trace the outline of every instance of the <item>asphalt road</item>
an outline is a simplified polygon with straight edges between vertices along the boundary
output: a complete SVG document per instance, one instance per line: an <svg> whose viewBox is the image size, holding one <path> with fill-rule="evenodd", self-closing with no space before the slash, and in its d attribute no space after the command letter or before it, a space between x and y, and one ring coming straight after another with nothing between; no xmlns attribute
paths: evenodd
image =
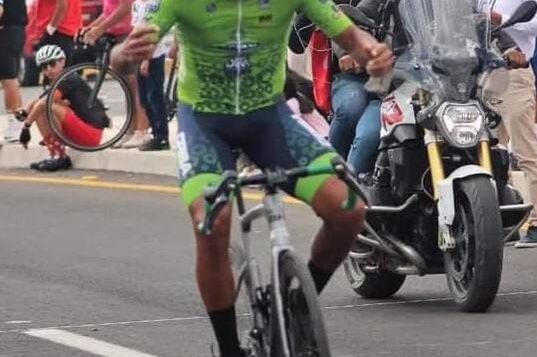
<svg viewBox="0 0 537 357"><path fill-rule="evenodd" d="M200 357L211 355L212 334L199 299L193 275L194 270L193 239L186 211L176 194L130 189L101 188L68 184L68 180L90 175L98 177L96 182L107 181L133 182L137 184L174 185L170 178L77 172L70 173L59 183L25 182L6 179L5 175L23 175L31 179L33 174L27 171L0 171L0 356L45 356L50 357L102 355L123 357L176 356ZM505 266L500 295L488 314L464 314L459 312L449 298L444 278L440 276L410 277L398 295L392 299L377 301L362 300L351 290L342 271L338 271L321 299L334 357L369 356L444 356L529 357L537 355L537 250L515 250L510 246L505 252ZM288 203L287 212L296 247L305 256L310 238L319 224L306 206ZM266 250L265 225L258 223L255 250L263 257Z"/></svg>

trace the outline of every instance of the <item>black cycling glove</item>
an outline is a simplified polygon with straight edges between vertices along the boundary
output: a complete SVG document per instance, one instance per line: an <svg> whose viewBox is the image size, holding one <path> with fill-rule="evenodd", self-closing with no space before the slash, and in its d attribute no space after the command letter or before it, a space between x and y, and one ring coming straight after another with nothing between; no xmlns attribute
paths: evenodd
<svg viewBox="0 0 537 357"><path fill-rule="evenodd" d="M23 146L26 150L28 147L28 143L30 142L31 138L30 130L28 126L25 124L21 132L19 139L19 141Z"/></svg>

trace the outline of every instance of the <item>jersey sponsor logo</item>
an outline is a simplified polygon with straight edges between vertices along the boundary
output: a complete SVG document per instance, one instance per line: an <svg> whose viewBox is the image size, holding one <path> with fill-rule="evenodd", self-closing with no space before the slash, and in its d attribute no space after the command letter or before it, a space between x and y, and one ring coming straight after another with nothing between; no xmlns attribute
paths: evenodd
<svg viewBox="0 0 537 357"><path fill-rule="evenodd" d="M262 9L266 9L270 8L271 5L270 0L259 0L259 4L261 8Z"/></svg>
<svg viewBox="0 0 537 357"><path fill-rule="evenodd" d="M206 10L208 13L212 13L216 12L217 8L217 6L215 2L212 2L208 4L207 3Z"/></svg>

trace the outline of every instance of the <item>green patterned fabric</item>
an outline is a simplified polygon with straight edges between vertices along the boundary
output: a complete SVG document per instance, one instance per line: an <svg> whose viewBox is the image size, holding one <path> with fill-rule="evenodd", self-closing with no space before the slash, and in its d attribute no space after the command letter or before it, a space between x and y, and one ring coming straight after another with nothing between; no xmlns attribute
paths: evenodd
<svg viewBox="0 0 537 357"><path fill-rule="evenodd" d="M160 27L160 35L164 36L173 25L177 26L180 48L180 64L178 93L179 100L193 106L194 110L202 112L229 114L244 114L275 103L282 94L285 76L286 47L292 22L296 11L302 11L322 28L325 33L332 37L339 35L353 24L330 0L162 0L159 8L150 16L149 21Z"/></svg>

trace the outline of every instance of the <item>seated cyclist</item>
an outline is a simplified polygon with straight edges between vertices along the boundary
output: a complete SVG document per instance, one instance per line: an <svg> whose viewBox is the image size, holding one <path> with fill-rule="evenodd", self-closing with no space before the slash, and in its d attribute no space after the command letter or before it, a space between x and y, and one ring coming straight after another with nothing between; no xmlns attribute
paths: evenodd
<svg viewBox="0 0 537 357"><path fill-rule="evenodd" d="M102 103L97 99L93 105L88 106L88 99L92 90L87 83L77 74L73 74L62 80L54 97L54 102L52 106L52 112L58 128L62 130L62 134L72 142L81 146L93 147L100 144L103 133L103 129L109 126L110 120ZM53 171L69 169L72 165L71 161L65 150L65 145L53 132L48 121L46 109L47 91L25 108L17 110L17 116L20 120L24 120L24 127L19 141L26 147L30 139L29 128L35 121L43 138L43 141L49 152L50 156L45 160L31 164L30 168L40 171ZM65 53L58 45L47 45L40 48L36 54L36 63L45 77L52 81L56 80L62 72L65 66Z"/></svg>

